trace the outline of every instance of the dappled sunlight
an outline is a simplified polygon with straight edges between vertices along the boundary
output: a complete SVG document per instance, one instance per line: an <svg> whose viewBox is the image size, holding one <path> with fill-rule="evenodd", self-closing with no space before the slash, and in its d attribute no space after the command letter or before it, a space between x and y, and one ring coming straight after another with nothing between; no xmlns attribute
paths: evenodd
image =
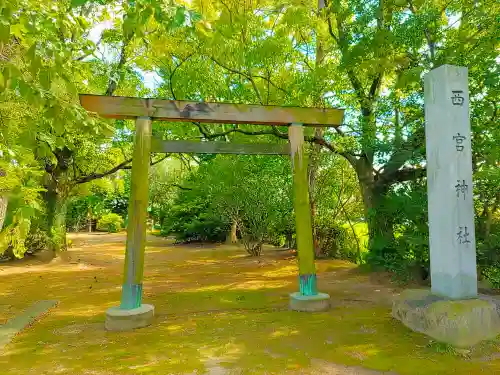
<svg viewBox="0 0 500 375"><path fill-rule="evenodd" d="M5 268L0 271L0 277L12 275L28 274L35 275L39 275L41 274L46 275L49 273L73 273L75 272L88 270L90 269L97 270L101 267L84 264L77 264L65 264L60 266L42 265L37 265L29 267L24 268Z"/></svg>
<svg viewBox="0 0 500 375"><path fill-rule="evenodd" d="M365 344L359 344L361 345L356 345L346 346L342 347L342 349L346 354L362 360L368 359L371 356L375 356L381 351L374 346L375 345Z"/></svg>
<svg viewBox="0 0 500 375"><path fill-rule="evenodd" d="M248 256L249 255L241 254L238 254L234 255L228 256L228 259L238 259L247 258Z"/></svg>
<svg viewBox="0 0 500 375"><path fill-rule="evenodd" d="M207 265L220 264L221 262L220 260L208 259L202 259L200 260L188 260L184 262L184 266L186 266L188 267L192 265L196 266L196 265L200 266Z"/></svg>
<svg viewBox="0 0 500 375"><path fill-rule="evenodd" d="M295 265L288 265L290 266L286 266L279 268L274 269L272 270L266 271L259 273L260 272L253 273L265 277L272 278L287 277L296 276L298 271L298 267Z"/></svg>
<svg viewBox="0 0 500 375"><path fill-rule="evenodd" d="M275 338L286 337L299 334L299 331L295 330L294 330L283 329L279 330L272 332L270 336L271 338Z"/></svg>
<svg viewBox="0 0 500 375"><path fill-rule="evenodd" d="M357 271L356 267L343 261L323 260L317 263L319 289L331 294L332 308L329 312L311 314L288 311L288 294L298 288L296 259L288 257L286 252L269 249L259 258L248 257L242 249L223 245L212 247L205 245L199 247L175 245L154 239L153 245L147 247L143 302L154 304L156 316L151 326L131 332L107 332L104 328L105 311L110 307L119 305L123 270L124 235L109 235L111 243L107 243L107 235L90 236L80 235L77 241L86 242L69 250L70 263L61 261L15 267L0 266L1 299L6 302L0 308L0 319L12 318L38 300L51 299L59 301L58 306L14 338L0 357L0 368L9 368L9 375L48 374L136 375L143 374L325 374L352 366L361 366L381 371L393 371L399 375L412 374L408 369L422 367L425 375L446 374L445 369L453 368L456 375L468 375L480 372L493 374L500 372L500 358L493 357L500 345L496 342L467 361L452 355L437 353L428 348L428 339L407 329L393 320L390 314L390 297L399 289L393 285L380 283ZM491 356L486 367L483 358Z"/></svg>
<svg viewBox="0 0 500 375"><path fill-rule="evenodd" d="M214 359L228 361L234 361L243 353L245 349L244 345L240 344L236 344L233 342L229 342L223 345L215 345L200 347L199 349L199 353L203 361Z"/></svg>
<svg viewBox="0 0 500 375"><path fill-rule="evenodd" d="M170 333L174 333L180 331L184 329L182 325L169 325L168 324L167 329Z"/></svg>
<svg viewBox="0 0 500 375"><path fill-rule="evenodd" d="M334 260L322 260L316 262L316 269L318 273L327 272L352 270L357 268L355 264L347 262L348 261Z"/></svg>
<svg viewBox="0 0 500 375"><path fill-rule="evenodd" d="M230 288L231 286L231 284L220 284L218 285L213 285L202 287L190 289L188 289L186 288L181 291L188 292L198 292L215 291L226 290Z"/></svg>
<svg viewBox="0 0 500 375"><path fill-rule="evenodd" d="M291 282L280 281L258 280L252 280L241 283L234 284L230 289L237 290L250 290L271 289L277 289L282 288L291 284Z"/></svg>
<svg viewBox="0 0 500 375"><path fill-rule="evenodd" d="M95 317L100 318L104 318L101 316L98 314L102 314L103 310L102 306L93 306L71 307L71 311L64 306L59 309L55 309L51 315L58 317L73 317L77 318L80 317L91 318Z"/></svg>

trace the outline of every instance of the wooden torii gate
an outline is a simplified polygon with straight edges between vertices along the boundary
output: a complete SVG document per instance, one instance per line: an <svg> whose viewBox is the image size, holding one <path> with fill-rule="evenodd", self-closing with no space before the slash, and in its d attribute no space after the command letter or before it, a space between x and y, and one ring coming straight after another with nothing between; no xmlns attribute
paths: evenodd
<svg viewBox="0 0 500 375"><path fill-rule="evenodd" d="M149 325L154 315L154 306L142 303L142 291L148 198L148 181L150 153L205 153L291 155L293 170L293 190L299 270L299 292L290 295L290 308L299 311L313 311L324 310L329 307L329 295L317 292L311 217L309 199L307 167L307 154L304 150L304 127L338 126L342 124L344 113L343 109L328 109L197 102L141 98L88 95L80 95L80 103L87 110L108 118L125 119L135 119L136 125L132 166L131 188L129 205L124 277L120 307L111 307L106 314L106 329L111 330L128 330ZM152 120L188 122L247 124L278 126L288 126L289 144L240 144L221 142L166 141L152 137Z"/></svg>

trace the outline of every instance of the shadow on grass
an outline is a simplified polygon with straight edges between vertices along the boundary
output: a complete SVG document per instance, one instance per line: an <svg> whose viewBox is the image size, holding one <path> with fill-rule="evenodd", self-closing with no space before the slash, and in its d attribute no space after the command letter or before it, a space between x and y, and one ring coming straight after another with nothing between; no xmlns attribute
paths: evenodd
<svg viewBox="0 0 500 375"><path fill-rule="evenodd" d="M105 304L94 301L81 310L62 306L31 328L18 336L8 348L7 356L0 356L0 365L11 369L9 374L27 374L31 368L38 374L50 373L85 374L202 374L213 366L250 374L281 374L309 368L312 359L365 367L382 371L393 371L399 374L469 374L476 373L479 362L433 351L424 336L412 333L393 320L385 307L338 306L327 312L311 314L288 311L286 294L263 288L257 291L249 290L168 293L147 301L155 304L157 314L152 326L127 333L106 332L103 328ZM481 362L482 370L493 369L493 365Z"/></svg>

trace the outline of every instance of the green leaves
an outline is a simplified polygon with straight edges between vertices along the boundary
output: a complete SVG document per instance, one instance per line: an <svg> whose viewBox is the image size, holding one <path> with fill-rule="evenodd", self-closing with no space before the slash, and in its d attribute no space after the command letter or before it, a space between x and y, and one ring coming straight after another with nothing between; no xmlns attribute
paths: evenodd
<svg viewBox="0 0 500 375"><path fill-rule="evenodd" d="M178 7L175 13L172 24L174 27L178 27L182 26L185 22L186 18L186 11L184 7Z"/></svg>
<svg viewBox="0 0 500 375"><path fill-rule="evenodd" d="M424 69L421 67L414 67L404 71L398 78L396 83L394 87L396 89L408 90L409 89L417 89L421 87L422 81L421 77L423 73Z"/></svg>
<svg viewBox="0 0 500 375"><path fill-rule="evenodd" d="M129 13L125 18L123 24L123 35L126 40L131 38L139 27L138 23L137 22L136 15L133 13Z"/></svg>
<svg viewBox="0 0 500 375"><path fill-rule="evenodd" d="M71 0L71 7L73 8L82 6L89 3L93 3L101 5L104 5L111 1L105 0Z"/></svg>
<svg viewBox="0 0 500 375"><path fill-rule="evenodd" d="M8 42L9 42L10 36L10 24L5 20L1 18L0 19L0 43L5 44Z"/></svg>
<svg viewBox="0 0 500 375"><path fill-rule="evenodd" d="M40 70L39 77L40 83L45 90L50 90L51 84L51 76L52 74L50 70L46 69L45 69L41 71Z"/></svg>
<svg viewBox="0 0 500 375"><path fill-rule="evenodd" d="M2 71L0 69L0 93L4 90L6 85L6 81Z"/></svg>

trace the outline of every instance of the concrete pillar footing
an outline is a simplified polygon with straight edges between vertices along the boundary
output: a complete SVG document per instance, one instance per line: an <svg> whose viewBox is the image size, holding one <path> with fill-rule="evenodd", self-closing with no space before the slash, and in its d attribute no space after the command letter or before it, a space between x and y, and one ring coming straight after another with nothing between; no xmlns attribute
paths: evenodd
<svg viewBox="0 0 500 375"><path fill-rule="evenodd" d="M306 296L297 292L290 294L289 306L291 310L305 312L316 312L325 311L330 308L330 296L325 293L319 293L315 295L311 296Z"/></svg>
<svg viewBox="0 0 500 375"><path fill-rule="evenodd" d="M141 328L151 325L154 315L154 305L142 304L140 307L128 310L117 307L112 307L106 311L105 329L109 331L130 331L137 328Z"/></svg>

